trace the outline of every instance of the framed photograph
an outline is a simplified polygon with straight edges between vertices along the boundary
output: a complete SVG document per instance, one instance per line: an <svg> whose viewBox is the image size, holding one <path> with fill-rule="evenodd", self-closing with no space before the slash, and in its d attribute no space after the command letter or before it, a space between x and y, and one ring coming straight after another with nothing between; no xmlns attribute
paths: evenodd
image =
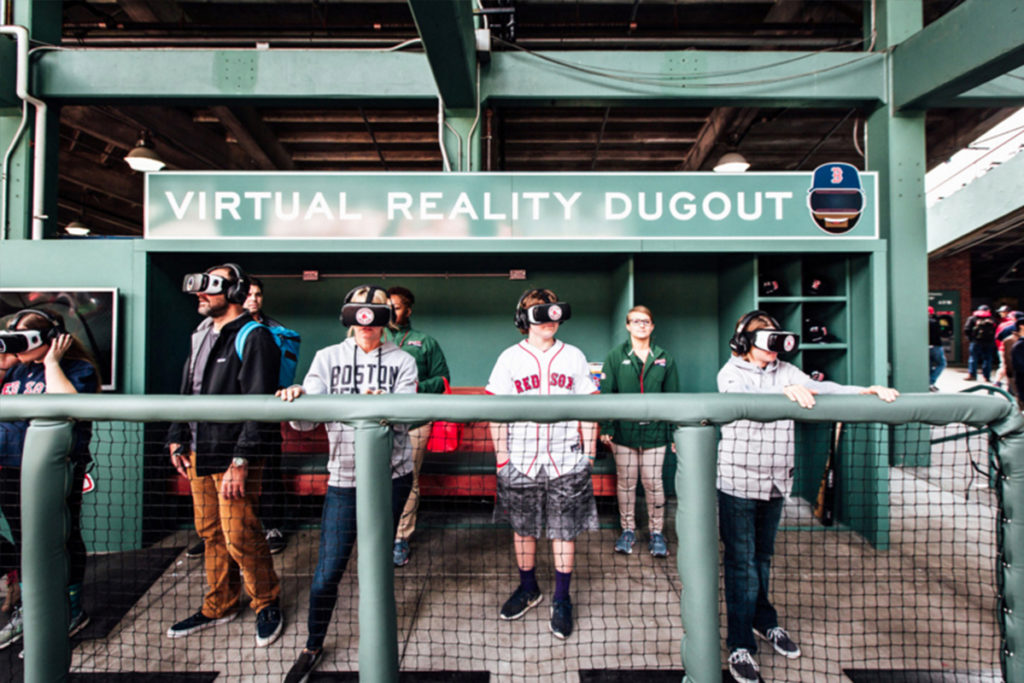
<svg viewBox="0 0 1024 683"><path fill-rule="evenodd" d="M100 371L102 388L109 391L117 388L118 292L117 288L42 288L36 289L0 288L0 325L6 327L10 317L25 308L39 308L62 317L67 330L77 338L95 357Z"/></svg>

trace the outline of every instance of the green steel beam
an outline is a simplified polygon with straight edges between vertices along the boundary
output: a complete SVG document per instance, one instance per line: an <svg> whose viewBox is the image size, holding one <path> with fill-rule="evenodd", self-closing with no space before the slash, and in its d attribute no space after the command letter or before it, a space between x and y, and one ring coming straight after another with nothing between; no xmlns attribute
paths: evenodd
<svg viewBox="0 0 1024 683"><path fill-rule="evenodd" d="M482 75L482 95L508 103L521 102L657 105L684 102L697 105L853 107L875 105L886 98L885 55L872 53L725 52L704 51L638 52L541 52L595 73L586 73L524 53L496 53ZM81 102L123 99L171 101L315 101L334 100L436 103L437 93L425 55L371 51L188 50L63 50L43 52L37 59L34 90L41 98Z"/></svg>
<svg viewBox="0 0 1024 683"><path fill-rule="evenodd" d="M476 53L471 0L451 0L443 2L436 0L407 0L415 22L440 95L448 108L465 108L474 107L476 98L475 75Z"/></svg>
<svg viewBox="0 0 1024 683"><path fill-rule="evenodd" d="M893 100L897 109L922 109L945 105L951 98L1024 64L1024 5L1018 0L972 0L961 5L894 47L892 58Z"/></svg>
<svg viewBox="0 0 1024 683"><path fill-rule="evenodd" d="M1019 107L1024 106L1024 67L994 79L984 84L969 90L950 100L946 106L955 107Z"/></svg>
<svg viewBox="0 0 1024 683"><path fill-rule="evenodd" d="M483 86L485 97L513 103L612 104L643 101L648 104L670 104L682 101L695 106L825 106L848 107L875 104L885 99L885 72L884 55L872 53L731 52L726 51L614 52L585 51L546 53L501 52L493 55Z"/></svg>
<svg viewBox="0 0 1024 683"><path fill-rule="evenodd" d="M312 100L404 102L420 100L436 102L437 94L426 58L422 54L376 51L309 50L66 50L43 52L36 63L34 92L41 98L84 102L116 99L205 101L216 102L281 100L291 102Z"/></svg>

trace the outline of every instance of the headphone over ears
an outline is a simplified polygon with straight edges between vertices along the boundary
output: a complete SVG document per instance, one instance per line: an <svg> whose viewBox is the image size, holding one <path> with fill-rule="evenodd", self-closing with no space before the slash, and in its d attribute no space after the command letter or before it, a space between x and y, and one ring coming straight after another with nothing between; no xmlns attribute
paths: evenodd
<svg viewBox="0 0 1024 683"><path fill-rule="evenodd" d="M517 302L513 320L517 329L525 331L528 331L530 323L529 323L527 311L523 306L523 302L527 297L532 295L541 299L544 303L549 304L555 303L554 299L545 289L531 288L522 293Z"/></svg>
<svg viewBox="0 0 1024 683"><path fill-rule="evenodd" d="M67 332L61 319L50 313L42 309L26 308L18 312L8 325L8 330L14 331L22 319L28 315L34 314L43 318L49 322L51 327L41 333L46 344L57 339L58 336Z"/></svg>
<svg viewBox="0 0 1024 683"><path fill-rule="evenodd" d="M746 330L747 326L754 320L762 317L767 319L778 331L781 327L776 319L768 313L762 310L753 310L745 315L739 322L733 335L729 341L729 346L731 350L742 356L749 352L752 344L751 339Z"/></svg>
<svg viewBox="0 0 1024 683"><path fill-rule="evenodd" d="M385 289L374 285L362 284L353 288L345 295L339 319L347 326L354 324L361 325L369 324L360 320L356 309L368 309L374 314L372 322L377 325L381 326L395 322L395 312ZM366 302L352 302L353 298L357 292L363 289L367 290ZM374 299L377 292L383 292L388 303L374 303ZM381 314L386 309L387 321L380 320Z"/></svg>
<svg viewBox="0 0 1024 683"><path fill-rule="evenodd" d="M229 303L243 304L248 296L249 290L252 283L251 279L237 264L228 262L223 264L211 267L204 272L208 273L219 268L228 268L233 272L234 276L224 294Z"/></svg>

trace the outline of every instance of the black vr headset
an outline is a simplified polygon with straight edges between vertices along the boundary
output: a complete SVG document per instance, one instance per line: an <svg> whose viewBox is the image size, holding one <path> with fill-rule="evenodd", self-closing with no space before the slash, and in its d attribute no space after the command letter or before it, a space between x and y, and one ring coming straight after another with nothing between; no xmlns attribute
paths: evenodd
<svg viewBox="0 0 1024 683"><path fill-rule="evenodd" d="M390 303L385 304L371 303L377 291L387 293L384 289L371 285L359 285L348 292L345 297L339 318L346 327L356 326L377 327L383 327L394 321L394 310ZM355 292L367 288L367 302L352 302Z"/></svg>
<svg viewBox="0 0 1024 683"><path fill-rule="evenodd" d="M233 263L226 263L222 265L215 266L202 273L192 273L185 276L183 282L182 291L186 293L216 295L223 294L230 303L244 303L248 295L251 283L251 279L242 270L239 266ZM226 267L234 273L233 279L213 274L209 271Z"/></svg>
<svg viewBox="0 0 1024 683"><path fill-rule="evenodd" d="M799 335L789 331L781 330L778 321L768 313L760 310L753 310L742 318L729 342L730 349L740 355L746 355L754 347L767 351L779 353L790 353L796 351L799 347ZM761 329L751 332L746 331L747 326L754 320L760 317L768 319L775 329Z"/></svg>
<svg viewBox="0 0 1024 683"><path fill-rule="evenodd" d="M50 343L66 332L61 320L48 312L40 309L27 308L19 312L9 323L7 330L0 332L0 353L15 354L33 350ZM30 314L34 314L44 318L51 324L50 328L43 330L16 330L17 326L24 317Z"/></svg>
<svg viewBox="0 0 1024 683"><path fill-rule="evenodd" d="M531 324L554 323L563 323L571 318L571 306L566 302L555 301L544 289L530 289L523 293L517 303L514 319L515 327L526 332ZM531 306L524 309L522 305L524 300L531 295L544 301L545 303Z"/></svg>

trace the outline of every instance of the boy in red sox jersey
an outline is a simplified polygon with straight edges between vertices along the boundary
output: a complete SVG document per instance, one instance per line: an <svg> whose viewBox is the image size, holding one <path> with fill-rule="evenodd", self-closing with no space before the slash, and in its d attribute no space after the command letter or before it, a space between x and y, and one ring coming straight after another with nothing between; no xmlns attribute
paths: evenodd
<svg viewBox="0 0 1024 683"><path fill-rule="evenodd" d="M544 599L535 578L536 541L544 532L551 541L556 574L550 629L557 638L566 639L573 630L572 604L569 595L576 537L582 532L599 528L591 478L596 448L596 424L570 421L549 424L526 422L491 425L497 462L497 496L495 517L509 520L514 532L514 547L521 583L499 611L503 620L518 619ZM486 389L492 395L556 395L597 393L582 351L555 338L560 323L569 318L570 308L549 289L532 289L520 298L514 320L527 339L503 351L492 371Z"/></svg>

